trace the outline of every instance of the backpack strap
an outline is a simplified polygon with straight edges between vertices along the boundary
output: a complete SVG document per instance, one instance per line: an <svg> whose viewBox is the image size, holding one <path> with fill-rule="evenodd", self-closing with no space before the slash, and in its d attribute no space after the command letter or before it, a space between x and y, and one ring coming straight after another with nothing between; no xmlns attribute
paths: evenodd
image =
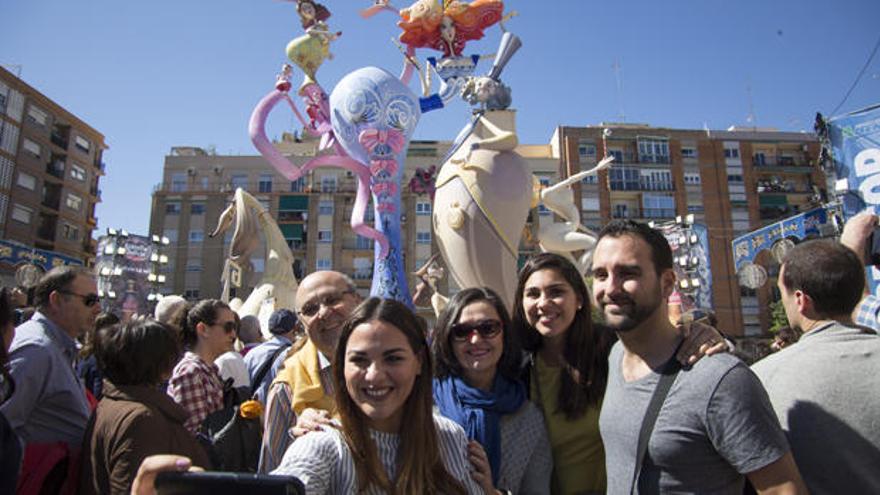
<svg viewBox="0 0 880 495"><path fill-rule="evenodd" d="M675 359L681 345L679 344L672 356L665 364L662 370L660 378L653 393L641 425L638 441L637 453L630 494L636 493L641 470L647 453L649 441L661 409L682 365Z"/></svg>
<svg viewBox="0 0 880 495"><path fill-rule="evenodd" d="M288 348L292 344L285 344L274 351L260 367L252 380L252 393L260 386L275 360L280 353Z"/></svg>

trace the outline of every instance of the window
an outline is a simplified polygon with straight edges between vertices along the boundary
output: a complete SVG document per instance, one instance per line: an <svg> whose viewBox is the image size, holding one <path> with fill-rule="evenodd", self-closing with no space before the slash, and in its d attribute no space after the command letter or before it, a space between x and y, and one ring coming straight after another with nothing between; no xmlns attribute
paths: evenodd
<svg viewBox="0 0 880 495"><path fill-rule="evenodd" d="M321 200L319 203L319 215L332 215L334 211L334 204L332 200Z"/></svg>
<svg viewBox="0 0 880 495"><path fill-rule="evenodd" d="M697 152L696 148L692 147L682 147L681 150L681 154L683 158L697 158Z"/></svg>
<svg viewBox="0 0 880 495"><path fill-rule="evenodd" d="M81 181L85 181L87 178L86 170L82 167L73 163L71 166L71 178Z"/></svg>
<svg viewBox="0 0 880 495"><path fill-rule="evenodd" d="M420 202L422 201L416 203L416 215L431 215L431 203L427 202Z"/></svg>
<svg viewBox="0 0 880 495"><path fill-rule="evenodd" d="M17 152L18 147L19 127L8 122L4 122L4 125L0 125L0 148L10 154L14 156Z"/></svg>
<svg viewBox="0 0 880 495"><path fill-rule="evenodd" d="M184 292L184 298L191 300L199 299L200 295L200 293L199 289L186 289Z"/></svg>
<svg viewBox="0 0 880 495"><path fill-rule="evenodd" d="M290 192L303 192L305 189L305 178L302 177L290 183Z"/></svg>
<svg viewBox="0 0 880 495"><path fill-rule="evenodd" d="M27 120L38 125L45 126L48 120L48 115L44 111L39 108L35 106L31 105L28 110L27 116Z"/></svg>
<svg viewBox="0 0 880 495"><path fill-rule="evenodd" d="M594 185L598 183L598 175L594 174L593 174L585 176L582 180L582 184Z"/></svg>
<svg viewBox="0 0 880 495"><path fill-rule="evenodd" d="M613 167L609 169L609 179L611 190L639 190L641 181L640 180L640 170L635 168L627 167Z"/></svg>
<svg viewBox="0 0 880 495"><path fill-rule="evenodd" d="M624 159L623 161L624 155L622 150L611 149L613 150L609 150L609 155L614 157L614 160L613 165L618 165L624 163Z"/></svg>
<svg viewBox="0 0 880 495"><path fill-rule="evenodd" d="M41 154L41 147L36 143L26 138L23 141L23 148L37 158L40 158Z"/></svg>
<svg viewBox="0 0 880 495"><path fill-rule="evenodd" d="M762 166L767 164L766 156L764 152L758 152L754 154L754 164L757 166Z"/></svg>
<svg viewBox="0 0 880 495"><path fill-rule="evenodd" d="M734 174L728 174L727 179L728 177L728 182L732 182L741 183L743 182L743 177L742 175Z"/></svg>
<svg viewBox="0 0 880 495"><path fill-rule="evenodd" d="M332 231L330 230L319 230L318 233L318 241L316 242L323 243L332 243Z"/></svg>
<svg viewBox="0 0 880 495"><path fill-rule="evenodd" d="M81 207L82 203L82 198L72 193L68 193L65 203L67 207L77 211L79 211Z"/></svg>
<svg viewBox="0 0 880 495"><path fill-rule="evenodd" d="M200 229L194 229L189 232L189 243L199 243L203 242L204 238L204 231Z"/></svg>
<svg viewBox="0 0 880 495"><path fill-rule="evenodd" d="M701 205L688 205L687 209L689 213L703 213L705 208Z"/></svg>
<svg viewBox="0 0 880 495"><path fill-rule="evenodd" d="M34 191L36 187L36 178L33 176L19 171L17 185L32 191Z"/></svg>
<svg viewBox="0 0 880 495"><path fill-rule="evenodd" d="M73 241L79 240L79 229L76 227L66 223L63 223L62 228L62 235L65 239Z"/></svg>
<svg viewBox="0 0 880 495"><path fill-rule="evenodd" d="M328 193L336 192L337 186L337 179L335 175L331 176L321 176L321 192Z"/></svg>
<svg viewBox="0 0 880 495"><path fill-rule="evenodd" d="M316 259L316 269L319 270L328 270L332 269L332 260L326 258Z"/></svg>
<svg viewBox="0 0 880 495"><path fill-rule="evenodd" d="M74 143L76 148L85 153L87 153L90 151L91 143L86 139L80 136L75 136Z"/></svg>
<svg viewBox="0 0 880 495"><path fill-rule="evenodd" d="M638 146L639 158L641 162L654 163L669 163L669 152L668 141L664 139L652 138L638 138Z"/></svg>
<svg viewBox="0 0 880 495"><path fill-rule="evenodd" d="M272 192L272 184L273 176L270 174L261 174L259 179L258 188L259 192L263 193L267 193Z"/></svg>
<svg viewBox="0 0 880 495"><path fill-rule="evenodd" d="M186 191L186 173L173 173L171 177L171 192L182 192Z"/></svg>
<svg viewBox="0 0 880 495"><path fill-rule="evenodd" d="M168 238L171 243L176 243L178 240L178 233L177 229L166 229L163 234L164 236Z"/></svg>
<svg viewBox="0 0 880 495"><path fill-rule="evenodd" d="M239 188L247 190L247 182L248 178L246 174L233 174L230 180L233 190Z"/></svg>
<svg viewBox="0 0 880 495"><path fill-rule="evenodd" d="M192 215L201 215L205 213L205 204L200 202L198 203L192 203L190 207L191 216Z"/></svg>
<svg viewBox="0 0 880 495"><path fill-rule="evenodd" d="M201 259L188 259L187 264L185 268L186 272L199 272L203 271L203 267Z"/></svg>
<svg viewBox="0 0 880 495"><path fill-rule="evenodd" d="M175 215L180 214L181 210L181 206L179 202L168 202L165 206L165 211L166 215Z"/></svg>
<svg viewBox="0 0 880 495"><path fill-rule="evenodd" d="M692 185L699 185L701 182L701 177L699 173L684 173L684 180L685 184Z"/></svg>
<svg viewBox="0 0 880 495"><path fill-rule="evenodd" d="M739 149L737 148L731 148L725 147L724 152L725 159L726 158L739 158Z"/></svg>
<svg viewBox="0 0 880 495"><path fill-rule="evenodd" d="M430 244L431 242L431 232L417 232L416 237L416 243L419 244Z"/></svg>
<svg viewBox="0 0 880 495"><path fill-rule="evenodd" d="M14 204L11 215L12 219L25 224L30 224L32 220L33 209L19 204Z"/></svg>
<svg viewBox="0 0 880 495"><path fill-rule="evenodd" d="M675 209L674 198L671 196L665 196L647 195L647 194L643 196L643 218L669 218L675 216Z"/></svg>
<svg viewBox="0 0 880 495"><path fill-rule="evenodd" d="M589 143L579 143L578 148L578 152L579 156L584 157L596 157L596 148L595 144Z"/></svg>

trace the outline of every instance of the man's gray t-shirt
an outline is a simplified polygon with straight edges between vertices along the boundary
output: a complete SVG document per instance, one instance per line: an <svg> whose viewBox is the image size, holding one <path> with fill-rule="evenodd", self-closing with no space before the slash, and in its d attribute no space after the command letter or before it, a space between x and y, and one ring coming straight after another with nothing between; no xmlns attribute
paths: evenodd
<svg viewBox="0 0 880 495"><path fill-rule="evenodd" d="M638 493L701 493L742 494L744 481L743 474L758 470L781 458L790 449L765 391L752 371L735 356L724 354L704 358L690 368L680 371L659 413L644 461L638 487ZM623 379L621 367L623 355L622 342L616 342L609 356L609 376L600 416L600 430L605 450L609 494L625 494L630 492L636 459L638 438L644 416L660 375L654 371L641 379L626 383Z"/></svg>
<svg viewBox="0 0 880 495"><path fill-rule="evenodd" d="M765 386L781 424L790 442L795 461L810 492L815 494L836 493L880 493L880 337L867 328L829 323L805 333L797 343L754 364L752 368Z"/></svg>

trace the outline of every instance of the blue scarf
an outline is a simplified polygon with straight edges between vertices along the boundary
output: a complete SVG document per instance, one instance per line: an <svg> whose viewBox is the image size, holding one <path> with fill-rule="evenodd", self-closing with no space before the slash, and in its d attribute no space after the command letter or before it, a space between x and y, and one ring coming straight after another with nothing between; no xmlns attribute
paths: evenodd
<svg viewBox="0 0 880 495"><path fill-rule="evenodd" d="M493 483L497 485L500 469L501 449L500 420L501 416L515 412L520 408L526 399L525 386L519 381L510 380L497 373L491 392L486 392L468 385L462 378L450 376L442 379L435 379L433 383L433 395L440 414L454 421L463 427L469 438L478 441L486 451L492 471Z"/></svg>

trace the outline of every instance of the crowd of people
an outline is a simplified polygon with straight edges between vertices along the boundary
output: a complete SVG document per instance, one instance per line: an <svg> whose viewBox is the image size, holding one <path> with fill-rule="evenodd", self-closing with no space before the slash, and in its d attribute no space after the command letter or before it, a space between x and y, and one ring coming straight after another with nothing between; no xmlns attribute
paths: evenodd
<svg viewBox="0 0 880 495"><path fill-rule="evenodd" d="M346 274L316 271L300 281L293 310L277 310L268 321L269 340L262 342L259 320L239 316L220 300L187 301L173 296L162 299L153 317L121 323L101 314L94 276L83 268L61 267L48 272L34 289L34 315L17 326L12 290L0 289L0 493L154 493L153 478L161 470L239 470L297 477L309 493L732 493L880 493L880 429L875 418L879 409L880 298L867 294L862 252L878 217L864 214L848 221L840 240L811 240L792 249L782 262L777 283L789 325L799 340L750 367L736 357L715 328L671 322L667 302L676 284L670 247L660 232L631 220L612 221L599 233L588 280L566 258L545 252L531 257L521 269L512 309L491 288L466 288L453 295L432 329L404 303L373 297L364 300ZM251 446L220 441L208 423L242 427L241 420L259 425ZM251 459L228 451L249 448L260 454Z"/></svg>

